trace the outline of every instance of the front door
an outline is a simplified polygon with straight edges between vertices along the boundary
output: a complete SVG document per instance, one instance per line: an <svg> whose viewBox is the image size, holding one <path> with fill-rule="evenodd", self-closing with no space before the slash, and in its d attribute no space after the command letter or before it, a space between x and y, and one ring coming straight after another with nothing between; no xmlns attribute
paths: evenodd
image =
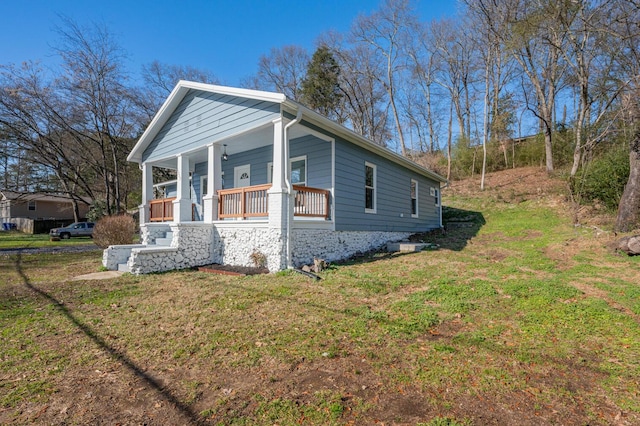
<svg viewBox="0 0 640 426"><path fill-rule="evenodd" d="M234 168L234 187L237 188L250 186L250 165L238 166Z"/></svg>

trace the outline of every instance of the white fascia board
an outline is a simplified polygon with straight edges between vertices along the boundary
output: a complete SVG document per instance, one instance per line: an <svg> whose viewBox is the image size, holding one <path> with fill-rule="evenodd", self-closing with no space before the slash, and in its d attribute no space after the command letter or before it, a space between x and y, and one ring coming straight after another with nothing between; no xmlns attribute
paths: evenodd
<svg viewBox="0 0 640 426"><path fill-rule="evenodd" d="M226 86L222 86L210 84L181 80L177 85L191 89L233 96L243 97L253 99L278 103L283 103L286 99L285 95L281 93L261 91L257 90L238 88Z"/></svg>
<svg viewBox="0 0 640 426"><path fill-rule="evenodd" d="M178 83L160 109L149 124L136 144L127 157L127 161L133 162L142 163L142 154L144 150L157 134L173 112L188 90L187 88L181 87L180 83Z"/></svg>
<svg viewBox="0 0 640 426"><path fill-rule="evenodd" d="M388 159L430 179L444 183L448 181L445 178L386 148L376 144L359 134L327 118L316 112L311 110L296 102L286 100L283 105L295 111L302 107L303 111L303 119L344 137L348 141Z"/></svg>

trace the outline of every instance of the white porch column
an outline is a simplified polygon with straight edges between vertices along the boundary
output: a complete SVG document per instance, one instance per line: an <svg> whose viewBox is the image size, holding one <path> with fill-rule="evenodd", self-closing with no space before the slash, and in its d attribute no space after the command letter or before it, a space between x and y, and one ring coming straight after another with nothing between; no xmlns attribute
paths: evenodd
<svg viewBox="0 0 640 426"><path fill-rule="evenodd" d="M189 157L182 155L178 155L177 160L177 194L176 198L173 202L173 212L174 222L184 222L192 220L192 201L190 197L189 168Z"/></svg>
<svg viewBox="0 0 640 426"><path fill-rule="evenodd" d="M278 258L269 260L269 269L273 270L284 269L287 267L287 241L288 197L287 188L285 179L286 175L286 169L288 161L285 157L286 150L285 146L283 121L281 117L274 121L273 160L272 187L268 190L269 197L268 202L269 228L271 228L275 239L274 243L278 245Z"/></svg>
<svg viewBox="0 0 640 426"><path fill-rule="evenodd" d="M150 206L149 202L153 199L153 174L152 172L153 166L147 163L142 163L141 167L142 173L142 195L141 204L139 207L139 219L141 226L150 221Z"/></svg>
<svg viewBox="0 0 640 426"><path fill-rule="evenodd" d="M273 156L272 186L269 190L269 219L270 227L275 228L285 229L287 216L287 188L285 179L286 175L285 146L283 124L282 117L273 121L274 125Z"/></svg>
<svg viewBox="0 0 640 426"><path fill-rule="evenodd" d="M207 177L207 194L203 197L204 207L204 223L211 223L216 220L218 220L218 190L222 189L222 178L221 149L219 145L213 144L208 146Z"/></svg>

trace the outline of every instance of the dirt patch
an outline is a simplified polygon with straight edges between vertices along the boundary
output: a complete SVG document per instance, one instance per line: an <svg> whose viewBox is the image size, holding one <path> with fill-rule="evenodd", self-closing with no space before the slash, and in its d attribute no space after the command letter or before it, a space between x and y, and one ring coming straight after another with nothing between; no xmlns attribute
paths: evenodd
<svg viewBox="0 0 640 426"><path fill-rule="evenodd" d="M211 264L209 265L201 266L197 268L200 272L217 273L223 275L242 276L251 275L266 274L270 273L268 269L263 267L250 267L229 265L215 264Z"/></svg>
<svg viewBox="0 0 640 426"><path fill-rule="evenodd" d="M485 179L484 192L488 196L501 201L516 203L535 199L555 202L559 199L564 200L568 194L566 186L562 181L549 175L544 168L532 167L512 169L486 174ZM453 181L446 190L456 195L475 196L480 193L481 177L475 176L461 181Z"/></svg>

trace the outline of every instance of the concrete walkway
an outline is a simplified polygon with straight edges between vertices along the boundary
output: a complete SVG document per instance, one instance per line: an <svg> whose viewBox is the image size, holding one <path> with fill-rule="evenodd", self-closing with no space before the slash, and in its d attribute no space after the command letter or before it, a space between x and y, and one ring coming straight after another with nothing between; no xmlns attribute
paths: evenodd
<svg viewBox="0 0 640 426"><path fill-rule="evenodd" d="M101 272L98 272L77 276L71 279L72 281L89 280L94 280L109 279L116 278L124 274L124 272L116 271L105 271Z"/></svg>

